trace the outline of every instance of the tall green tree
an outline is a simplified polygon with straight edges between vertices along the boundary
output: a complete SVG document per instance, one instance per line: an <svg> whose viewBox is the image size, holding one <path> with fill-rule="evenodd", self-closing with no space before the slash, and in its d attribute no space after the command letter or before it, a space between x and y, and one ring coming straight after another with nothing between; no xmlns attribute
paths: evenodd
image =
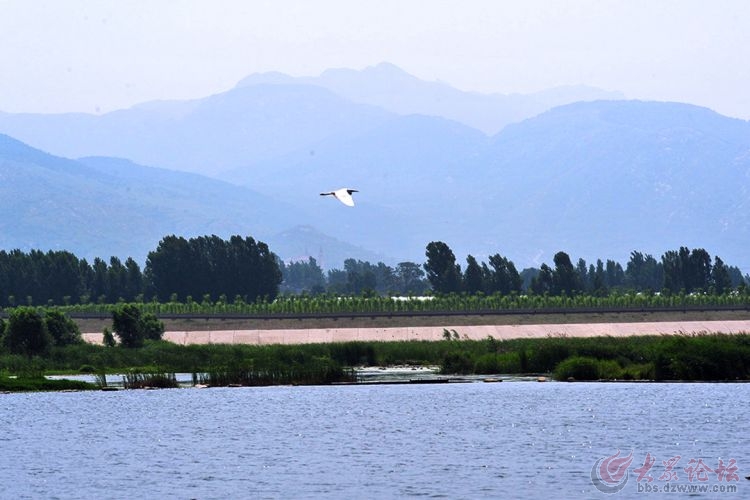
<svg viewBox="0 0 750 500"><path fill-rule="evenodd" d="M552 269L545 263L543 263L540 268L538 273L531 280L530 288L533 293L537 295L543 295L552 293L555 285L554 274Z"/></svg>
<svg viewBox="0 0 750 500"><path fill-rule="evenodd" d="M47 330L45 322L41 315L33 307L17 307L10 311L4 339L5 347L12 353L28 355L29 357L46 353L52 344L52 338Z"/></svg>
<svg viewBox="0 0 750 500"><path fill-rule="evenodd" d="M319 293L325 290L325 276L322 269L313 257L309 257L307 261L294 261L287 264L279 261L279 265L282 275L281 291L287 293L297 293L308 292Z"/></svg>
<svg viewBox="0 0 750 500"><path fill-rule="evenodd" d="M113 255L110 259L110 263L106 273L106 280L108 285L107 296L108 303L115 303L120 299L124 299L124 293L126 288L127 274L125 267L119 258Z"/></svg>
<svg viewBox="0 0 750 500"><path fill-rule="evenodd" d="M520 292L522 283L521 278L513 262L499 254L495 254L489 257L490 271L490 275L489 279L491 292L498 292L505 295L515 292Z"/></svg>
<svg viewBox="0 0 750 500"><path fill-rule="evenodd" d="M260 298L274 299L278 293L282 278L277 257L271 252L266 244L255 240L251 237L243 238L236 235L225 241L215 235L188 239L174 236L165 237L159 244L156 250L148 254L145 273L159 299L165 301L175 293L178 298L225 295L231 297L239 296L248 301L254 301Z"/></svg>
<svg viewBox="0 0 750 500"><path fill-rule="evenodd" d="M609 259L606 262L605 272L606 274L606 282L609 289L617 288L621 288L624 284L625 280L625 274L621 264L613 260Z"/></svg>
<svg viewBox="0 0 750 500"><path fill-rule="evenodd" d="M152 313L144 313L138 305L130 303L120 305L112 311L112 316L113 322L112 329L119 339L121 344L125 347L134 348L143 346L145 340L160 340L164 333L164 324Z"/></svg>
<svg viewBox="0 0 750 500"><path fill-rule="evenodd" d="M596 266L593 271L592 285L593 293L598 296L606 296L609 292L604 265L601 259L597 259Z"/></svg>
<svg viewBox="0 0 750 500"><path fill-rule="evenodd" d="M655 259L652 255L636 251L632 251L625 269L625 284L627 287L637 291L642 291L649 290L656 291L662 288L664 281L662 264Z"/></svg>
<svg viewBox="0 0 750 500"><path fill-rule="evenodd" d="M128 302L135 301L139 295L144 294L144 279L139 265L133 258L129 257L125 262L125 276L123 285L123 289L119 295L123 297Z"/></svg>
<svg viewBox="0 0 750 500"><path fill-rule="evenodd" d="M706 250L700 248L691 250L689 261L689 266L688 287L690 291L700 290L706 293L711 285L712 269L711 258L709 254Z"/></svg>
<svg viewBox="0 0 750 500"><path fill-rule="evenodd" d="M55 345L61 346L84 343L78 325L66 315L60 311L52 309L45 310L44 319L46 327L52 338Z"/></svg>
<svg viewBox="0 0 750 500"><path fill-rule="evenodd" d="M591 292L592 290L591 276L589 274L588 269L586 262L583 258L579 258L579 259L576 265L576 270L578 274L578 278L581 285L582 290L586 292Z"/></svg>
<svg viewBox="0 0 750 500"><path fill-rule="evenodd" d="M728 267L724 263L718 256L715 256L714 262L711 273L711 282L714 289L715 293L722 294L732 290L732 281L730 276Z"/></svg>
<svg viewBox="0 0 750 500"><path fill-rule="evenodd" d="M349 293L347 288L348 278L347 272L342 269L330 269L327 273L327 289L330 293L337 294L344 294Z"/></svg>
<svg viewBox="0 0 750 500"><path fill-rule="evenodd" d="M553 295L559 295L564 293L569 294L573 294L581 290L581 286L576 268L574 267L568 254L561 251L556 253L553 259L555 266L553 277Z"/></svg>
<svg viewBox="0 0 750 500"><path fill-rule="evenodd" d="M344 267L347 276L346 289L347 293L355 295L359 295L366 292L371 293L375 291L377 287L376 275L372 266L369 262L365 262L350 258L345 260Z"/></svg>
<svg viewBox="0 0 750 500"><path fill-rule="evenodd" d="M425 273L419 264L412 262L407 261L398 263L395 270L395 277L397 285L397 291L402 294L409 294L420 295L429 289L429 285L425 279Z"/></svg>
<svg viewBox="0 0 750 500"><path fill-rule="evenodd" d="M711 285L712 274L711 257L704 249L690 249L686 247L680 247L679 251L666 251L662 257L662 264L664 275L664 288L673 292L683 291L690 293L698 290L707 291Z"/></svg>
<svg viewBox="0 0 750 500"><path fill-rule="evenodd" d="M130 348L143 347L145 336L142 326L141 315L141 309L134 304L129 303L120 305L112 311L113 327L113 331L118 338L122 346Z"/></svg>
<svg viewBox="0 0 750 500"><path fill-rule="evenodd" d="M139 328L144 339L149 340L161 340L165 331L164 325L153 313L147 312L141 315Z"/></svg>
<svg viewBox="0 0 750 500"><path fill-rule="evenodd" d="M485 277L483 273L482 268L472 255L467 255L467 263L463 278L464 290L470 294L475 294L478 292L485 290Z"/></svg>
<svg viewBox="0 0 750 500"><path fill-rule="evenodd" d="M107 265L102 259L95 257L92 267L93 273L90 295L93 301L98 302L106 302L110 294L110 289L108 279L109 275Z"/></svg>
<svg viewBox="0 0 750 500"><path fill-rule="evenodd" d="M455 255L448 245L440 241L433 241L428 244L426 248L426 254L427 260L423 266L426 272L427 278L435 292L440 293L448 293L459 292L461 289L461 279L462 275L460 267L456 262Z"/></svg>

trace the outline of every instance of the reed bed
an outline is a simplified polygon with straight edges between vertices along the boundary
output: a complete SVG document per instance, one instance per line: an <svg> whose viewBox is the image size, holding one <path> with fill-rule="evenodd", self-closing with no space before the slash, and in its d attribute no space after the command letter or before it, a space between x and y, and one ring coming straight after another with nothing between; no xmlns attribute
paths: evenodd
<svg viewBox="0 0 750 500"><path fill-rule="evenodd" d="M54 348L47 357L32 359L0 353L0 374L37 373L48 371L74 373L83 367L109 372L132 369L133 384L155 386L155 382L143 383L147 375L171 373L196 373L196 383L214 385L322 384L353 381L352 367L367 366L419 365L439 366L444 374L555 374L561 381L571 377L577 380L589 379L678 380L750 380L750 334L701 334L657 336L570 338L561 336L538 339L497 340L490 337L483 340L463 340L458 330L459 337L435 342L421 341L393 342L353 342L295 345L240 345L216 344L183 346L163 341L147 341L144 347L133 349L85 344Z"/></svg>
<svg viewBox="0 0 750 500"><path fill-rule="evenodd" d="M123 374L123 387L126 389L164 388L176 388L179 386L174 373L160 372L149 372L131 371Z"/></svg>

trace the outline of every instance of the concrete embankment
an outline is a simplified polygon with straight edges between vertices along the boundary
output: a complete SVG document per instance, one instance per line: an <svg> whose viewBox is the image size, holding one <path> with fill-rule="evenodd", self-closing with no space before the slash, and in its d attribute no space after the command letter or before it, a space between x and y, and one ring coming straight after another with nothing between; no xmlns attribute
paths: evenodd
<svg viewBox="0 0 750 500"><path fill-rule="evenodd" d="M419 340L435 341L444 339L444 331L455 332L463 339L480 340L490 336L499 340L519 338L543 338L553 336L582 337L605 336L670 335L712 333L723 333L727 334L750 333L750 320L708 320L700 321L617 322L611 323L569 323L434 326L415 326L374 328L370 327L265 329L169 330L165 332L164 339L181 345L218 343L231 344L251 344L255 345L321 343L355 341L396 341ZM94 343L102 343L102 333L83 333L85 340Z"/></svg>

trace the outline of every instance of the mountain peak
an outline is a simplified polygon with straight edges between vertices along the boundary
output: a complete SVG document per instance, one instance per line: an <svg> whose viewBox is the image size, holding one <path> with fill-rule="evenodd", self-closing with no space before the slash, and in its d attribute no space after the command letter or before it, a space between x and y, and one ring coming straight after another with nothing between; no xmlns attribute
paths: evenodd
<svg viewBox="0 0 750 500"><path fill-rule="evenodd" d="M242 79L237 83L235 87L242 87L261 84L270 84L274 85L298 83L297 79L289 75L275 71L268 72L254 73Z"/></svg>
<svg viewBox="0 0 750 500"><path fill-rule="evenodd" d="M363 73L377 74L392 77L400 77L417 78L405 71L401 68L391 63L387 62L381 62L374 66L369 66L362 70L362 74Z"/></svg>

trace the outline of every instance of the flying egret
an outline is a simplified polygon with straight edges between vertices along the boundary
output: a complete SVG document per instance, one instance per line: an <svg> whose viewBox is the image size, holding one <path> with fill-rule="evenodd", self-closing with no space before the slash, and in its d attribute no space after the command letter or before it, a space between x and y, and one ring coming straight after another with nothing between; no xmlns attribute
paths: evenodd
<svg viewBox="0 0 750 500"><path fill-rule="evenodd" d="M347 206L354 206L354 201L351 194L359 190L346 188L342 188L337 190L329 192L320 193L321 196L331 195Z"/></svg>

